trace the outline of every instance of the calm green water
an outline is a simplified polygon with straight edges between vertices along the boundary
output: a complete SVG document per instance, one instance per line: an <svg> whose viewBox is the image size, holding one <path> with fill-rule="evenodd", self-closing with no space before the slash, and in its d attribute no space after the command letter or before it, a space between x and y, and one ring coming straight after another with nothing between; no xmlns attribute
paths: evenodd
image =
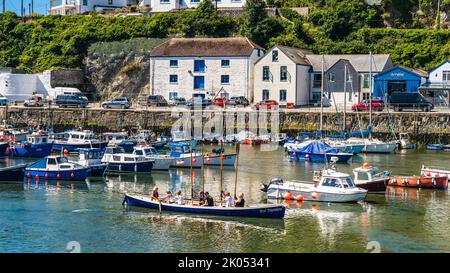
<svg viewBox="0 0 450 273"><path fill-rule="evenodd" d="M75 184L75 189L70 191L70 182L63 182L58 190L53 181L46 189L43 180L38 185L33 181L12 185L0 185L0 252L66 252L67 242L78 241L82 252L369 252L366 248L369 241L378 241L383 252L450 252L450 205L448 191L403 189L390 189L387 195L372 195L362 204L325 204L315 203L291 204L284 220L238 219L211 217L199 217L166 213L161 216L155 211L141 209L124 212L121 205L124 191L147 193L157 184L161 192L178 190L189 191L190 179L189 170L175 170L164 173L154 173L150 176L134 175L108 175L105 180L95 180ZM319 169L323 165L306 162L290 162L281 149L264 153L258 148L241 146L238 191L246 194L247 202L255 204L265 202L264 194L259 190L261 182L266 182L275 175L287 179L311 180L313 169ZM407 151L391 155L368 155L356 156L350 164L338 165L341 171L348 172L366 161L397 174L418 174L422 164L450 169L450 152ZM220 189L220 177L218 168L205 168L206 190L217 197ZM224 189L233 192L234 171L227 168L224 172ZM17 164L27 160L0 158L0 166ZM195 170L195 189L201 190L201 170Z"/></svg>

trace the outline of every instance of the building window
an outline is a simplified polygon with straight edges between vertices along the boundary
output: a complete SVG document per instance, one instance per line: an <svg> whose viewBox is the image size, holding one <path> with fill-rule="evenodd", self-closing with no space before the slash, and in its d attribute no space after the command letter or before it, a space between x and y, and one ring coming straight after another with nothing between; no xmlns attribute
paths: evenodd
<svg viewBox="0 0 450 273"><path fill-rule="evenodd" d="M160 3L163 4L169 4L170 2L170 0L160 0Z"/></svg>
<svg viewBox="0 0 450 273"><path fill-rule="evenodd" d="M205 61L203 60L194 60L194 72L205 72Z"/></svg>
<svg viewBox="0 0 450 273"><path fill-rule="evenodd" d="M178 75L171 75L170 74L169 79L170 84L177 84L178 82Z"/></svg>
<svg viewBox="0 0 450 273"><path fill-rule="evenodd" d="M280 69L280 81L287 81L288 77L288 75L287 66L281 66Z"/></svg>
<svg viewBox="0 0 450 273"><path fill-rule="evenodd" d="M170 60L170 67L178 67L178 60Z"/></svg>
<svg viewBox="0 0 450 273"><path fill-rule="evenodd" d="M108 0L108 4L111 5L113 4L113 0Z"/></svg>
<svg viewBox="0 0 450 273"><path fill-rule="evenodd" d="M313 92L312 95L312 101L320 101L321 93L315 92Z"/></svg>
<svg viewBox="0 0 450 273"><path fill-rule="evenodd" d="M269 66L263 66L263 76L262 74L263 81L269 81L270 79L270 70Z"/></svg>
<svg viewBox="0 0 450 273"><path fill-rule="evenodd" d="M349 73L347 73L347 77L346 82L353 82L353 75Z"/></svg>
<svg viewBox="0 0 450 273"><path fill-rule="evenodd" d="M369 88L370 86L370 74L363 74L363 88Z"/></svg>
<svg viewBox="0 0 450 273"><path fill-rule="evenodd" d="M315 73L313 76L313 88L321 88L322 84L322 75L319 73Z"/></svg>
<svg viewBox="0 0 450 273"><path fill-rule="evenodd" d="M229 75L221 75L221 84L229 84Z"/></svg>
<svg viewBox="0 0 450 273"><path fill-rule="evenodd" d="M83 6L87 6L88 4L88 0L83 0Z"/></svg>
<svg viewBox="0 0 450 273"><path fill-rule="evenodd" d="M200 0L192 0L189 2L194 3L200 3Z"/></svg>
<svg viewBox="0 0 450 273"><path fill-rule="evenodd" d="M443 71L443 81L450 81L450 71Z"/></svg>
<svg viewBox="0 0 450 273"><path fill-rule="evenodd" d="M203 89L205 88L204 83L204 76L194 76L194 89Z"/></svg>
<svg viewBox="0 0 450 273"><path fill-rule="evenodd" d="M265 89L263 89L262 92L262 99L264 100L268 100L269 98L269 90Z"/></svg>
<svg viewBox="0 0 450 273"><path fill-rule="evenodd" d="M366 100L370 99L370 93L362 93L363 97L362 95L362 100Z"/></svg>
<svg viewBox="0 0 450 273"><path fill-rule="evenodd" d="M278 62L278 52L277 50L273 50L272 53L272 62Z"/></svg>
<svg viewBox="0 0 450 273"><path fill-rule="evenodd" d="M328 76L328 81L331 82L335 82L335 74L333 73L329 73Z"/></svg>
<svg viewBox="0 0 450 273"><path fill-rule="evenodd" d="M174 92L169 92L169 98L170 100L174 99L178 97L178 93L173 91Z"/></svg>
<svg viewBox="0 0 450 273"><path fill-rule="evenodd" d="M287 98L287 91L283 89L281 91L280 89L280 94L279 101L282 102L286 102Z"/></svg>
<svg viewBox="0 0 450 273"><path fill-rule="evenodd" d="M229 67L230 65L230 60L221 60L221 67Z"/></svg>

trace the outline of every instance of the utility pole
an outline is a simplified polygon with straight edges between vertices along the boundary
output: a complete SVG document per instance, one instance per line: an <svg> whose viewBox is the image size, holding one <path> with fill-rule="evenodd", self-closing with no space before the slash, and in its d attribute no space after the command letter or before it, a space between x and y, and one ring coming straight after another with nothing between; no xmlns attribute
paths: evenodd
<svg viewBox="0 0 450 273"><path fill-rule="evenodd" d="M6 0L3 0L2 3L2 13L4 14L6 10Z"/></svg>
<svg viewBox="0 0 450 273"><path fill-rule="evenodd" d="M29 3L28 6L29 12L30 17L31 15L31 3Z"/></svg>
<svg viewBox="0 0 450 273"><path fill-rule="evenodd" d="M31 0L31 14L34 14L34 0Z"/></svg>
<svg viewBox="0 0 450 273"><path fill-rule="evenodd" d="M23 5L23 3L24 5L23 0L21 0L21 17L25 16L24 15L24 9Z"/></svg>

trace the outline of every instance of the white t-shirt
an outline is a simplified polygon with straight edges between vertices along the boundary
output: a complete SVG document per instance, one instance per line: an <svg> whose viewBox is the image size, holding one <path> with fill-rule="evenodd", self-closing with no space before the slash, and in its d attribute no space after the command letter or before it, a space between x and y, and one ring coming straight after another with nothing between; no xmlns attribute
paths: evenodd
<svg viewBox="0 0 450 273"><path fill-rule="evenodd" d="M182 195L177 195L175 198L175 202L179 205L184 205L184 199Z"/></svg>
<svg viewBox="0 0 450 273"><path fill-rule="evenodd" d="M233 205L233 200L231 196L226 196L225 199L225 207L232 207Z"/></svg>

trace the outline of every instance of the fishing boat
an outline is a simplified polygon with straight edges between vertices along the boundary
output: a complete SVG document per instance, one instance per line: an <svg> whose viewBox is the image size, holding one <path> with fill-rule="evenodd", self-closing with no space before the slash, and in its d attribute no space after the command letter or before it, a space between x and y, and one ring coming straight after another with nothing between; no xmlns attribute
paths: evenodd
<svg viewBox="0 0 450 273"><path fill-rule="evenodd" d="M401 149L415 149L416 147L415 143L413 142L408 133L400 133L399 136L399 144Z"/></svg>
<svg viewBox="0 0 450 273"><path fill-rule="evenodd" d="M365 146L362 152L371 153L392 153L397 149L398 145L395 141L389 142L384 142L380 140L376 139L358 138L350 138L346 140L348 143L355 144L360 144Z"/></svg>
<svg viewBox="0 0 450 273"><path fill-rule="evenodd" d="M43 157L48 156L51 154L53 143L49 141L48 135L40 133L28 135L27 140L22 142L18 142L11 144L8 154L12 156L29 157Z"/></svg>
<svg viewBox="0 0 450 273"><path fill-rule="evenodd" d="M426 147L427 150L441 150L445 147L444 146L443 144L436 143L434 144L428 144Z"/></svg>
<svg viewBox="0 0 450 273"><path fill-rule="evenodd" d="M220 166L222 161L222 166L234 166L236 158L236 154L223 154L211 152L204 155L203 157L201 153L195 152L191 153L189 144L182 142L174 142L169 144L171 150L170 154L174 159L171 167L191 167L191 155L192 157L192 168L200 168L202 164L202 160L204 160L204 165L213 166Z"/></svg>
<svg viewBox="0 0 450 273"><path fill-rule="evenodd" d="M25 169L25 173L26 177L40 178L48 180L60 179L61 180L84 180L88 177L90 172L90 168L82 166L76 163L70 162L67 157L63 156L48 156L40 160L31 164Z"/></svg>
<svg viewBox="0 0 450 273"><path fill-rule="evenodd" d="M150 173L152 170L155 161L146 158L145 156L129 154L125 153L123 148L115 146L117 147L107 147L101 161L103 163L108 163L107 172L132 173Z"/></svg>
<svg viewBox="0 0 450 273"><path fill-rule="evenodd" d="M338 149L333 148L323 141L317 141L312 141L312 142L300 149L294 149L289 153L292 158L303 160L309 160L315 162L319 162L330 161L332 157L337 158L337 162L347 162L354 155L351 153L345 153Z"/></svg>
<svg viewBox="0 0 450 273"><path fill-rule="evenodd" d="M154 201L148 196L129 194L127 193L123 201L122 205L142 207L159 210L162 212L168 211L175 212L208 215L224 216L239 217L247 217L270 218L284 218L285 212L285 206L283 205L272 204L244 207L229 207L215 206L207 207L209 206L181 205Z"/></svg>
<svg viewBox="0 0 450 273"><path fill-rule="evenodd" d="M98 148L102 149L106 147L109 141L101 141L96 137L92 131L88 130L82 131L76 131L68 132L68 137L66 141L65 139L59 140L54 140L53 149L58 152L67 150L67 152L72 153L76 152L79 148Z"/></svg>
<svg viewBox="0 0 450 273"><path fill-rule="evenodd" d="M450 151L450 144L446 144L448 145L444 145L443 148L444 151Z"/></svg>
<svg viewBox="0 0 450 273"><path fill-rule="evenodd" d="M95 177L103 177L107 168L108 164L104 163L101 162L102 158L102 151L98 148L81 148L77 150L79 154L78 161L77 159L76 163L82 166L90 168L90 176Z"/></svg>
<svg viewBox="0 0 450 273"><path fill-rule="evenodd" d="M371 166L367 163L364 163L362 167L360 167L353 169L354 181L357 187L362 188L368 190L368 193L385 193L390 178L389 176L389 172L385 171L386 172L379 172L379 169L377 167Z"/></svg>
<svg viewBox="0 0 450 273"><path fill-rule="evenodd" d="M267 193L267 198L307 201L332 202L357 202L365 199L368 191L357 187L354 182L351 176L347 174L338 172L331 169L326 169L322 171L320 181L317 183L295 181L284 181L280 178L273 178L268 185L263 185L261 190Z"/></svg>
<svg viewBox="0 0 450 273"><path fill-rule="evenodd" d="M440 176L445 176L449 178L450 178L450 170L438 169L430 167L428 167L424 165L422 165L421 170L421 175L426 176L433 176L431 177Z"/></svg>
<svg viewBox="0 0 450 273"><path fill-rule="evenodd" d="M388 185L391 186L402 187L417 188L440 189L448 189L448 180L447 176L421 176L394 176L390 178Z"/></svg>
<svg viewBox="0 0 450 273"><path fill-rule="evenodd" d="M350 143L344 140L326 140L326 143L332 147L333 148L341 150L342 152L356 154L361 153L365 147L365 145L361 144Z"/></svg>
<svg viewBox="0 0 450 273"><path fill-rule="evenodd" d="M9 148L9 143L7 142L0 142L0 156L5 156L8 148Z"/></svg>
<svg viewBox="0 0 450 273"><path fill-rule="evenodd" d="M0 169L0 184L11 182L23 181L25 169L27 165L23 164L24 165L19 165L11 167L1 168Z"/></svg>
<svg viewBox="0 0 450 273"><path fill-rule="evenodd" d="M159 154L155 148L151 146L141 145L139 146L134 147L133 154L136 155L141 156L145 156L147 159L154 160L154 164L152 170L159 171L165 171L169 170L169 169L172 164L174 159L172 156L168 155Z"/></svg>
<svg viewBox="0 0 450 273"><path fill-rule="evenodd" d="M106 141L108 142L108 146L118 146L123 148L126 153L130 153L133 152L133 148L138 144L138 140L130 139L127 132L107 132L102 134L102 140Z"/></svg>

